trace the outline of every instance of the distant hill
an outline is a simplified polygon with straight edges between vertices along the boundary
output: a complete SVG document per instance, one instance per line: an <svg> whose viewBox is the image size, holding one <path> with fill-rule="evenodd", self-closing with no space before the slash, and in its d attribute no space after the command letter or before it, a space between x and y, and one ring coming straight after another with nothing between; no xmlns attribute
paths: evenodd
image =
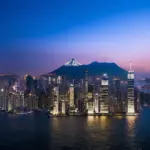
<svg viewBox="0 0 150 150"><path fill-rule="evenodd" d="M89 77L90 76L96 76L104 74L102 73L107 73L109 77L109 78L114 77L118 77L124 80L128 79L127 78L127 71L123 69L114 63L98 62L92 62L91 64L83 65L79 63L74 59L72 59L59 68L49 73L49 74L53 73L57 75L64 75L68 77L69 78L83 78L84 76L84 71L87 70L88 70Z"/></svg>

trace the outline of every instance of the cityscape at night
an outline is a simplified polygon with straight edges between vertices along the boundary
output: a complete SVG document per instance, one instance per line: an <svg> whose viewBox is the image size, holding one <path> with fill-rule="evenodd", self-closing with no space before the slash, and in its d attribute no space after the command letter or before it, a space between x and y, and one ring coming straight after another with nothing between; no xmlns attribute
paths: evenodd
<svg viewBox="0 0 150 150"><path fill-rule="evenodd" d="M121 68L115 64L109 63L102 63L94 62L89 65L83 65L75 60L76 59L71 59L62 66L54 71L37 77L29 75L21 76L11 75L9 74L0 76L1 88L1 97L0 104L1 110L4 110L10 113L19 114L26 112L30 112L38 110L45 111L51 116L78 115L123 115L137 115L144 105L148 106L149 102L143 97L150 94L144 90L143 92L144 86L140 87L135 85L135 73L132 67L132 63L130 62L128 71ZM96 74L95 68L96 66L96 70L101 68L103 73L106 67L110 67L109 74L107 72L102 74ZM147 86L149 82L146 80L150 80L146 78L143 82ZM78 70L82 70L82 72L76 71ZM114 72L110 72L111 69ZM75 72L72 74L70 73Z"/></svg>
<svg viewBox="0 0 150 150"><path fill-rule="evenodd" d="M150 150L150 58L150 0L56 0L1 0L0 5L0 107L0 150L104 150Z"/></svg>

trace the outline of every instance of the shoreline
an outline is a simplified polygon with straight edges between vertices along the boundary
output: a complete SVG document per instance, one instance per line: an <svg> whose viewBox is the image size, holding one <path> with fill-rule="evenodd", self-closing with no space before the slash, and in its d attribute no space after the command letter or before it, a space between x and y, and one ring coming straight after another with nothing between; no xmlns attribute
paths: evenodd
<svg viewBox="0 0 150 150"><path fill-rule="evenodd" d="M107 115L100 114L86 115L50 115L50 118L61 117L68 117L72 116L77 117L87 117L91 116L95 117L99 116L97 117L104 116L109 117L122 116L124 117L129 116L138 116L139 114L140 113L136 113L134 114L112 114L114 115L110 114L105 114Z"/></svg>

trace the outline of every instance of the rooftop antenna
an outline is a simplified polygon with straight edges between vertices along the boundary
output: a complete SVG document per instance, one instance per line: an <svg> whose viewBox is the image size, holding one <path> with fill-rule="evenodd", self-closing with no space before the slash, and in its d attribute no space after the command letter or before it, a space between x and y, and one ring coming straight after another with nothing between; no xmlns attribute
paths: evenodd
<svg viewBox="0 0 150 150"><path fill-rule="evenodd" d="M132 62L130 60L130 68L129 68L131 72L132 70Z"/></svg>

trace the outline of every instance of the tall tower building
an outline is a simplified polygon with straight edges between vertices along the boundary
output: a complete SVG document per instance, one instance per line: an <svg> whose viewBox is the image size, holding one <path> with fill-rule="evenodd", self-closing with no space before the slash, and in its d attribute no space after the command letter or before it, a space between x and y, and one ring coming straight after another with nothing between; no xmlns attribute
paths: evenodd
<svg viewBox="0 0 150 150"><path fill-rule="evenodd" d="M58 115L59 113L59 101L54 101L53 114L54 115Z"/></svg>
<svg viewBox="0 0 150 150"><path fill-rule="evenodd" d="M94 113L94 104L92 100L88 101L87 105L88 109L88 113L89 115L93 115Z"/></svg>
<svg viewBox="0 0 150 150"><path fill-rule="evenodd" d="M113 98L117 100L116 101L115 112L120 113L122 112L122 104L121 97L120 84L120 79L118 78L114 78L113 81Z"/></svg>
<svg viewBox="0 0 150 150"><path fill-rule="evenodd" d="M133 115L135 112L134 95L134 71L132 69L132 65L130 61L130 68L128 72L128 86L127 101L127 115Z"/></svg>
<svg viewBox="0 0 150 150"><path fill-rule="evenodd" d="M94 109L95 113L99 113L99 95L100 94L96 93L94 99Z"/></svg>
<svg viewBox="0 0 150 150"><path fill-rule="evenodd" d="M57 84L61 84L62 82L62 78L63 77L59 76L57 78Z"/></svg>
<svg viewBox="0 0 150 150"><path fill-rule="evenodd" d="M72 83L69 88L69 104L70 108L74 108L75 107L74 96L74 85Z"/></svg>
<svg viewBox="0 0 150 150"><path fill-rule="evenodd" d="M53 115L58 115L59 113L59 88L57 85L55 88L54 86L53 92L54 104L53 111Z"/></svg>
<svg viewBox="0 0 150 150"><path fill-rule="evenodd" d="M88 99L88 70L85 70L84 74L85 73L84 89L84 108L86 112L87 110L88 105L87 107L88 103L87 105Z"/></svg>
<svg viewBox="0 0 150 150"><path fill-rule="evenodd" d="M94 108L93 95L94 89L93 85L89 85L88 88L88 96L87 109L88 114L90 115L94 114Z"/></svg>
<svg viewBox="0 0 150 150"><path fill-rule="evenodd" d="M101 79L100 95L100 113L103 114L108 114L109 113L108 108L108 103L109 99L108 94L108 87L109 83L107 74L103 74L102 78Z"/></svg>
<svg viewBox="0 0 150 150"><path fill-rule="evenodd" d="M64 116L65 115L67 111L67 107L66 102L67 101L63 100L61 102L61 112Z"/></svg>

